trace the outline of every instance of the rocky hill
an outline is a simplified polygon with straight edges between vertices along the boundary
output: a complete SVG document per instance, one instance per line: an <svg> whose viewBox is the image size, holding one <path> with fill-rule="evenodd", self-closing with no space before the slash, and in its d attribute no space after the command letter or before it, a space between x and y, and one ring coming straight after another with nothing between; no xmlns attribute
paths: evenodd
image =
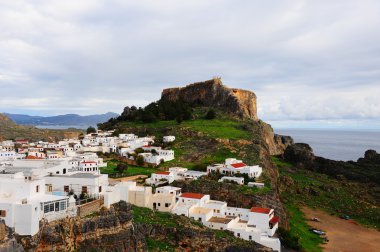
<svg viewBox="0 0 380 252"><path fill-rule="evenodd" d="M260 164L263 168L263 175L260 180L266 184L266 188L259 192L246 188L241 188L234 186L222 188L217 182L205 179L192 183L179 185L189 191L200 192L210 194L212 198L227 201L230 206L247 207L255 205L274 208L281 219L281 225L287 227L287 218L278 193L278 172L271 159L271 155L281 155L287 146L291 145L293 141L290 137L275 135L271 126L257 118L256 109L256 97L253 92L227 88L223 85L220 79L215 79L207 81L195 83L182 88L166 89L162 92L161 100L146 107L152 107L160 110L161 106L179 101L179 105L190 107L190 119L182 121L159 119L149 122L145 122L138 116L132 116L139 110L146 113L147 109L139 109L126 107L121 117L106 123L99 125L100 129L116 129L115 134L122 133L134 133L140 136L150 135L155 137L158 145L164 135L176 135L176 141L169 147L175 150L176 160L161 165L160 169L164 170L174 166L186 167L192 169L204 169L208 164L224 162L225 158L234 157L244 160L248 164ZM216 118L207 120L205 116L211 109L216 110ZM155 114L155 110L149 110Z"/></svg>
<svg viewBox="0 0 380 252"><path fill-rule="evenodd" d="M184 101L192 106L202 106L219 108L222 110L240 118L248 118L258 121L257 110L257 104L256 96L253 92L241 89L231 88L224 86L220 78L213 78L215 79L195 83L182 87L164 89L162 93L161 100L166 100L174 102L180 100Z"/></svg>
<svg viewBox="0 0 380 252"><path fill-rule="evenodd" d="M2 223L0 223L0 251L107 251L113 251L117 252L128 251L244 251L249 252L258 251L265 252L271 250L254 243L235 238L232 233L225 231L212 230L201 225L197 222L185 217L152 211L146 208L135 207L123 201L112 206L110 210L102 209L99 212L83 218L75 217L49 223L41 223L41 228L39 233L32 237L28 236L19 236L15 234Z"/></svg>
<svg viewBox="0 0 380 252"><path fill-rule="evenodd" d="M15 123L4 114L0 114L0 141L4 140L13 139L27 139L33 141L45 140L46 141L53 141L58 139L69 138L73 138L77 137L82 131L73 129L67 130L59 130L39 129L33 126L29 126L19 125Z"/></svg>

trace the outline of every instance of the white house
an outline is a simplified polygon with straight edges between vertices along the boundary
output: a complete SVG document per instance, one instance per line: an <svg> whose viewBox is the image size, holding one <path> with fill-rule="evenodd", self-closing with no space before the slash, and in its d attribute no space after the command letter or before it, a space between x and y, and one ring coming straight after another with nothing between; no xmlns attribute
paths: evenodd
<svg viewBox="0 0 380 252"><path fill-rule="evenodd" d="M238 160L234 158L230 158L226 159L225 164L217 164L208 166L207 169L208 173L215 172L226 175L242 174L246 174L250 177L252 178L256 178L260 176L262 172L262 168L261 167L257 165L253 166L249 166L244 163L240 160Z"/></svg>
<svg viewBox="0 0 380 252"><path fill-rule="evenodd" d="M231 177L225 176L223 177L217 181L220 182L234 182L240 185L243 185L244 183L244 178L242 177Z"/></svg>
<svg viewBox="0 0 380 252"><path fill-rule="evenodd" d="M34 179L30 177L25 178L22 173L17 173L15 174L2 174L0 177L0 218L4 220L7 226L15 228L15 232L21 235L35 235L39 230L39 221L43 219L51 220L63 218L67 216L71 213L68 208L69 206L69 196L62 196L50 195L45 193L45 181L42 179Z"/></svg>
<svg viewBox="0 0 380 252"><path fill-rule="evenodd" d="M254 182L248 182L247 186L248 185L249 187L253 187L262 188L266 185L264 183Z"/></svg>
<svg viewBox="0 0 380 252"><path fill-rule="evenodd" d="M162 171L158 171L158 172L153 173L150 178L146 179L146 183L152 185L157 185L167 183L172 183L175 179L174 175L169 172Z"/></svg>
<svg viewBox="0 0 380 252"><path fill-rule="evenodd" d="M175 136L163 136L163 142L165 143L174 142L175 140Z"/></svg>
<svg viewBox="0 0 380 252"><path fill-rule="evenodd" d="M67 195L70 191L79 196L82 193L86 194L90 196L95 197L103 194L107 191L108 187L108 174L101 174L97 175L89 173L75 173L71 175L49 175L44 177L46 185L47 191L54 194Z"/></svg>

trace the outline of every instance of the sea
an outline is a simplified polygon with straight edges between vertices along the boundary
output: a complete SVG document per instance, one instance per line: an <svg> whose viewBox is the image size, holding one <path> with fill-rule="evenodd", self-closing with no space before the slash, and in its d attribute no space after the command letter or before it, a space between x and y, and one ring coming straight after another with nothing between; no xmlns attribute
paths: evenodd
<svg viewBox="0 0 380 252"><path fill-rule="evenodd" d="M87 129L87 128L92 125L36 125L36 128L42 129L46 129L61 130L73 128L76 129Z"/></svg>
<svg viewBox="0 0 380 252"><path fill-rule="evenodd" d="M292 137L296 143L308 143L312 148L315 155L334 160L338 160L347 161L351 160L355 161L359 158L364 156L364 152L369 149L373 149L380 153L380 130L363 131L349 130L308 129L275 129L275 133L282 135L288 135Z"/></svg>

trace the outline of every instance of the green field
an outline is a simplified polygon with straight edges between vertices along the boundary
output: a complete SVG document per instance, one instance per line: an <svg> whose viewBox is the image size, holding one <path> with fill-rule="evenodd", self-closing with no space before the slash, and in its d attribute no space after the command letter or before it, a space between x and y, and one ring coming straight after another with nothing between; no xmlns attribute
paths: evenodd
<svg viewBox="0 0 380 252"><path fill-rule="evenodd" d="M171 121L160 121L152 123L130 122L123 122L123 126L127 128L133 127L142 128L140 127L155 129L171 127L177 128L180 127L186 127L195 131L201 132L212 138L216 138L236 140L244 139L248 140L252 139L252 134L248 131L244 129L245 123L226 119L215 119L211 120L201 119L197 119L193 120L184 121L180 124L173 120Z"/></svg>
<svg viewBox="0 0 380 252"><path fill-rule="evenodd" d="M136 166L128 165L128 169L122 174L124 177L130 176L141 175L145 175L149 176L153 173L157 171L157 169L153 168L148 168ZM112 175L110 174L115 174L118 172L114 170L119 162L120 161L114 160L108 160L107 163L107 167L101 168L100 169L101 173L103 174L107 174Z"/></svg>

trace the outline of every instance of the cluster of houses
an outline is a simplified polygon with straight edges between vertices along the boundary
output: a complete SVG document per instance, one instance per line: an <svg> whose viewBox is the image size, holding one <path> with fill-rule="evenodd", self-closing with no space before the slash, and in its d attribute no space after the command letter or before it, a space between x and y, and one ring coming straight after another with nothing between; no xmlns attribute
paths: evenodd
<svg viewBox="0 0 380 252"><path fill-rule="evenodd" d="M154 137L139 137L133 134L120 134L117 136L113 136L114 131L105 131L107 132L98 131L98 132L85 135L82 140L74 139L68 139L55 143L39 141L40 142L30 143L26 140L8 141L4 141L0 143L0 161L13 160L26 158L27 159L45 159L49 160L60 159L67 157L75 157L78 152L90 152L95 153L99 152L106 153L116 153L123 157L133 160L138 156L142 156L145 163L150 164L154 166L174 159L174 150L166 150L159 147L151 146L154 142ZM173 142L176 138L173 136L163 136L163 143ZM141 149L144 151L136 153L136 149Z"/></svg>
<svg viewBox="0 0 380 252"><path fill-rule="evenodd" d="M277 251L281 250L281 244L279 238L273 237L278 227L279 217L275 216L273 209L257 207L253 207L249 209L232 207L229 207L226 202L221 201L211 200L209 195L187 192L182 192L181 188L170 186L157 187L154 194L152 187L139 186L134 182L123 182L107 189L113 193L104 195L104 205L107 207L116 202L122 200L141 207L146 207L153 210L167 212L192 218L197 221L210 228L220 230L228 230L234 233L235 236L247 240L253 241Z"/></svg>
<svg viewBox="0 0 380 252"><path fill-rule="evenodd" d="M156 187L166 183L171 183L176 180L193 180L214 172L225 175L220 181L233 181L239 184L244 184L244 177L235 177L236 174L245 174L251 178L259 177L262 171L261 167L245 165L241 160L227 159L224 164L212 165L207 167L207 172L195 171L179 167L173 167L166 171L157 171L145 183L156 186L155 190L150 186L139 186L134 182L121 182L109 181L108 174L100 174L100 168L108 165L95 153L100 152L114 152L128 158L134 158L138 155L143 155L145 162L158 164L163 161L168 161L174 158L174 151L151 146L155 139L148 137L140 138L132 134L121 134L117 137L112 136L112 132L99 132L95 134L87 134L82 140L72 139L61 141L56 143L42 142L30 143L24 140L20 141L4 141L0 143L0 219L4 220L7 226L14 228L15 232L21 235L34 235L38 233L42 221L52 221L78 215L78 208L88 203L81 201L89 198L95 201L100 201L106 208L122 200L141 207L147 207L153 210L167 212L192 218L213 229L230 230L236 236L246 240L251 240L280 252L280 242L278 238L273 237L278 227L279 218L274 215L274 209L254 207L250 209L229 207L226 202L211 200L209 195L186 192L182 193L181 188L169 186ZM175 140L175 136L165 136L162 142L171 142ZM133 153L138 148L143 149L143 153Z"/></svg>

